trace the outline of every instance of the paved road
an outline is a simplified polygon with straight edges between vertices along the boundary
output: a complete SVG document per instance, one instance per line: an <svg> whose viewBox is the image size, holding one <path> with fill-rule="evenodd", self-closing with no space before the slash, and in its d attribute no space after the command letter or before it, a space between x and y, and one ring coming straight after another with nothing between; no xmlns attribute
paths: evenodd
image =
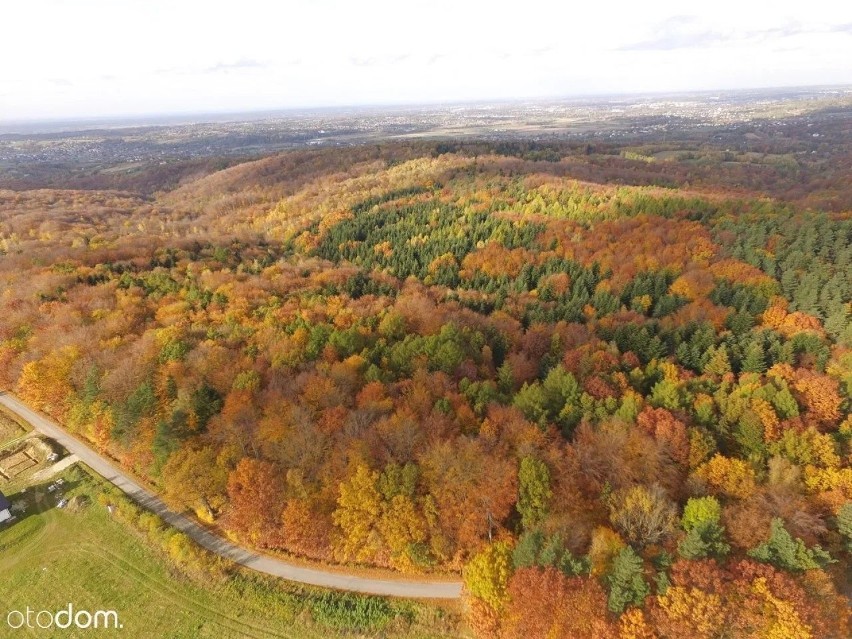
<svg viewBox="0 0 852 639"><path fill-rule="evenodd" d="M30 423L36 430L53 439L95 471L115 485L139 504L156 513L171 525L184 532L202 546L217 554L256 571L293 581L312 585L356 592L397 597L439 599L455 599L460 597L462 585L458 582L419 581L373 579L303 567L280 559L256 553L236 545L212 533L183 515L173 512L154 494L134 481L104 457L84 443L70 435L54 422L29 408L18 399L6 393L0 393L0 403Z"/></svg>

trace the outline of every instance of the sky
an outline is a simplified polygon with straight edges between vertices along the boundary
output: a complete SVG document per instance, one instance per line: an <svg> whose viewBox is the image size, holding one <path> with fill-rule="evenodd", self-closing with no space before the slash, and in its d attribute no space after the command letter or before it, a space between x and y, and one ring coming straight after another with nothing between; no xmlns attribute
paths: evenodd
<svg viewBox="0 0 852 639"><path fill-rule="evenodd" d="M201 112L209 113L331 106L405 104L835 84L852 84L852 2L837 0L711 1L607 1L349 0L2 0L0 50L0 121L77 118Z"/></svg>

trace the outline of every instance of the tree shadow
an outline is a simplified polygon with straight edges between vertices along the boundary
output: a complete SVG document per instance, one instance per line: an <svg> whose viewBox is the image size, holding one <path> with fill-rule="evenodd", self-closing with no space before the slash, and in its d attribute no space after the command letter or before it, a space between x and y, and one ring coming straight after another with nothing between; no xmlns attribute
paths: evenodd
<svg viewBox="0 0 852 639"><path fill-rule="evenodd" d="M22 523L32 517L40 515L50 510L61 508L59 505L64 498L66 507L69 500L73 497L72 493L82 482L81 480L67 479L60 485L56 485L56 478L26 487L14 493L5 495L12 505L11 512L14 518L0 524L0 530L8 529ZM56 486L52 491L49 486Z"/></svg>

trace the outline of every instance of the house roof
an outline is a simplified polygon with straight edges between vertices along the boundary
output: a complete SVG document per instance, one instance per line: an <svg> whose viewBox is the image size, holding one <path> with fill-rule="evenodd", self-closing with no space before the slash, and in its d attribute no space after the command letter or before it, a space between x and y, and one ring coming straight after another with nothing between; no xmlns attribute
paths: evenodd
<svg viewBox="0 0 852 639"><path fill-rule="evenodd" d="M8 499L4 496L2 492L0 492L0 511L6 510L6 509L10 508L11 505Z"/></svg>

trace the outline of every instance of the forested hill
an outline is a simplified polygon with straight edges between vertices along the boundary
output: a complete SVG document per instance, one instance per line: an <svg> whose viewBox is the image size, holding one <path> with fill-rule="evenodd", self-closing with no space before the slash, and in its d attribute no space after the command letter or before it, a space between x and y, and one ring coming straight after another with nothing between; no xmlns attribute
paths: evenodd
<svg viewBox="0 0 852 639"><path fill-rule="evenodd" d="M847 587L852 547L852 213L848 158L813 156L808 145L781 159L769 152L673 149L667 147L596 148L590 145L392 144L288 153L186 178L171 190L0 190L0 382L151 481L171 504L219 526L247 545L323 561L382 566L410 573L465 571L470 625L480 636L724 637L848 637L848 602L837 593Z"/></svg>

